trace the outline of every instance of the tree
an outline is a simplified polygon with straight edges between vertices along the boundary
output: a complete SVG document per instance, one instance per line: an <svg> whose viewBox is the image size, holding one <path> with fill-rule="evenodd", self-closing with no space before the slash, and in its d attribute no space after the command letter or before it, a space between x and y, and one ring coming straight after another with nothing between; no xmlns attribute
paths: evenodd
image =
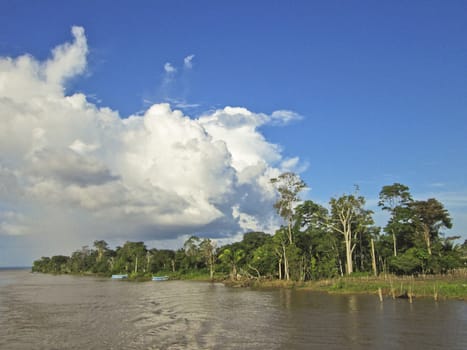
<svg viewBox="0 0 467 350"><path fill-rule="evenodd" d="M255 250L259 247L263 245L269 240L271 239L271 236L263 232L248 232L243 235L243 239L240 243L242 248L246 253L246 258L248 261L252 259Z"/></svg>
<svg viewBox="0 0 467 350"><path fill-rule="evenodd" d="M193 268L198 270L200 263L202 263L202 258L200 248L201 239L196 236L192 236L186 240L183 247L184 249L187 260L187 268L189 269Z"/></svg>
<svg viewBox="0 0 467 350"><path fill-rule="evenodd" d="M209 268L211 281L213 279L214 275L214 269L216 258L216 243L211 240L211 239L206 238L200 243L199 247L206 264Z"/></svg>
<svg viewBox="0 0 467 350"><path fill-rule="evenodd" d="M428 262L429 256L426 251L427 250L417 247L412 247L403 253L396 256L391 257L389 262L392 270L398 274L410 274L425 273Z"/></svg>
<svg viewBox="0 0 467 350"><path fill-rule="evenodd" d="M297 246L301 251L302 259L301 263L302 273L302 278L313 278L332 277L337 274L337 265L338 257L337 240L335 234L327 227L328 214L328 210L322 206L310 200L306 200L295 208L295 224L294 231L296 236L295 241Z"/></svg>
<svg viewBox="0 0 467 350"><path fill-rule="evenodd" d="M51 272L56 273L65 273L69 272L68 265L70 258L70 257L62 255L58 255L56 256L52 256L51 260L50 261Z"/></svg>
<svg viewBox="0 0 467 350"><path fill-rule="evenodd" d="M289 263L287 253L287 239L288 241L286 230L283 226L277 231L273 237L273 241L275 245L275 252L279 258L278 263L278 270L279 280L284 276L285 280L290 280L290 276ZM282 275L282 265L284 274ZM289 243L290 245L290 240Z"/></svg>
<svg viewBox="0 0 467 350"><path fill-rule="evenodd" d="M442 238L439 245L441 250L437 257L438 272L445 273L450 270L462 267L463 263L462 260L462 247L460 244L456 244L453 242L461 238L460 236L452 236L450 237Z"/></svg>
<svg viewBox="0 0 467 350"><path fill-rule="evenodd" d="M240 263L241 263L245 256L245 250L238 248L237 250L234 244L228 246L222 250L219 256L219 260L230 267L230 277L232 280L236 280L238 275L238 267Z"/></svg>
<svg viewBox="0 0 467 350"><path fill-rule="evenodd" d="M429 255L432 255L432 241L438 239L441 228L452 228L452 222L448 212L440 202L433 198L431 198L425 201L416 201L411 203L410 206L413 212L413 221L415 225L421 232Z"/></svg>
<svg viewBox="0 0 467 350"><path fill-rule="evenodd" d="M49 273L50 271L50 265L51 261L50 257L41 257L41 259L36 260L33 262L32 271L32 272L36 272Z"/></svg>
<svg viewBox="0 0 467 350"><path fill-rule="evenodd" d="M391 215L391 220L393 224L396 220L396 214L401 211L396 209L400 208L405 207L412 202L412 198L408 187L402 184L398 183L394 183L393 185L383 186L383 187L379 194L379 200L378 205L384 210L388 211ZM397 243L395 231L393 226L389 225L387 227L388 233L392 234L393 242L393 252L394 256L397 256Z"/></svg>
<svg viewBox="0 0 467 350"><path fill-rule="evenodd" d="M110 250L109 250L107 242L103 240L96 240L93 245L96 250L93 255L95 255L95 260L92 267L92 272L97 273L104 273L108 272L109 256Z"/></svg>
<svg viewBox="0 0 467 350"><path fill-rule="evenodd" d="M289 172L281 174L278 178L271 179L271 183L276 185L279 193L279 198L274 206L277 212L284 220L287 224L287 241L282 238L283 230L279 230L276 234L276 241L280 242L282 257L283 255L284 273L286 280L290 280L289 265L287 251L293 251L290 249L285 249L289 246L293 246L293 233L292 231L294 215L294 207L296 203L300 201L299 194L306 186L305 182L296 174Z"/></svg>
<svg viewBox="0 0 467 350"><path fill-rule="evenodd" d="M175 272L175 252L171 250L164 249L160 250L154 248L150 250L150 256L149 269L152 273L156 273L160 271L164 271L166 272L170 271Z"/></svg>
<svg viewBox="0 0 467 350"><path fill-rule="evenodd" d="M250 264L259 275L266 275L270 277L274 276L276 271L277 271L278 261L281 255L279 257L277 254L276 247L273 241L273 237L267 234L267 238L265 242L254 250L253 255L250 261Z"/></svg>
<svg viewBox="0 0 467 350"><path fill-rule="evenodd" d="M282 173L278 178L271 179L271 183L276 184L280 197L274 205L274 207L287 224L288 228L288 239L290 244L293 244L292 228L294 213L294 205L301 200L298 195L306 186L305 182L297 175L291 172Z"/></svg>
<svg viewBox="0 0 467 350"><path fill-rule="evenodd" d="M108 249L108 243L103 240L95 240L94 242L94 246L97 250L98 254L97 255L97 262L100 262L102 259L104 255L104 254Z"/></svg>
<svg viewBox="0 0 467 350"><path fill-rule="evenodd" d="M391 212L393 211L395 207L407 204L413 201L412 197L409 191L409 187L405 185L399 183L395 183L392 185L383 186L383 187L379 194L379 200L378 204L383 210L387 210Z"/></svg>
<svg viewBox="0 0 467 350"><path fill-rule="evenodd" d="M92 270L92 268L96 261L95 255L95 251L91 250L87 245L81 248L81 249L76 251L72 253L70 261L70 268L73 273L79 273L88 272Z"/></svg>
<svg viewBox="0 0 467 350"><path fill-rule="evenodd" d="M114 267L113 268L115 273L128 272L132 272L137 274L141 271L140 267L143 266L143 272L145 272L145 268L147 265L143 263L145 263L147 252L144 242L131 242L127 241L122 247L117 247Z"/></svg>
<svg viewBox="0 0 467 350"><path fill-rule="evenodd" d="M346 266L346 272L349 276L353 271L353 253L357 244L356 239L359 233L366 229L368 226L373 224L373 221L371 217L372 212L364 209L365 201L364 197L353 195L345 195L345 194L338 198L331 198L330 202L331 210L331 215L328 223L329 227L343 236L345 246Z"/></svg>

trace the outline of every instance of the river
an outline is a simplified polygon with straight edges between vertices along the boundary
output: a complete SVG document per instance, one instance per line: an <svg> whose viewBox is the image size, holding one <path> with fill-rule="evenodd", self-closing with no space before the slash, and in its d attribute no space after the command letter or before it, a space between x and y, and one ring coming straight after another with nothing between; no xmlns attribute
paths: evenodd
<svg viewBox="0 0 467 350"><path fill-rule="evenodd" d="M381 303L375 295L333 295L295 290L255 290L231 288L215 283L176 281L134 283L93 277L59 276L30 273L24 270L0 270L0 349L192 349L463 349L467 349L467 303L462 301L435 301L428 299L416 299L412 305L405 300L386 299Z"/></svg>

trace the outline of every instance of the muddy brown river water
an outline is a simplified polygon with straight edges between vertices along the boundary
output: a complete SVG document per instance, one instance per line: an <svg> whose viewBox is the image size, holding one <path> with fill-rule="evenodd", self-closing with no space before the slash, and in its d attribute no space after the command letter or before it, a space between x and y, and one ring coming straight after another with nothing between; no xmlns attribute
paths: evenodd
<svg viewBox="0 0 467 350"><path fill-rule="evenodd" d="M0 270L0 349L214 349L467 349L467 303L462 301L435 301L428 299L416 299L412 305L405 300L386 299L381 303L376 296L362 295L332 295L296 290L256 290L227 288L220 284L177 281L133 283L102 278L33 274L23 270Z"/></svg>

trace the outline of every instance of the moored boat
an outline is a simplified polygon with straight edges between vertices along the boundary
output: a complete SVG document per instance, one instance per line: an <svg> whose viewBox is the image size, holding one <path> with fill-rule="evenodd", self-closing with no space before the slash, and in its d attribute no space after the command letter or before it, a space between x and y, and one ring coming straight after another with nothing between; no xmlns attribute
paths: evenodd
<svg viewBox="0 0 467 350"><path fill-rule="evenodd" d="M152 279L154 281L164 281L168 280L169 277L167 276L153 276Z"/></svg>
<svg viewBox="0 0 467 350"><path fill-rule="evenodd" d="M128 275L126 274L115 274L110 277L113 279L124 279L128 278Z"/></svg>

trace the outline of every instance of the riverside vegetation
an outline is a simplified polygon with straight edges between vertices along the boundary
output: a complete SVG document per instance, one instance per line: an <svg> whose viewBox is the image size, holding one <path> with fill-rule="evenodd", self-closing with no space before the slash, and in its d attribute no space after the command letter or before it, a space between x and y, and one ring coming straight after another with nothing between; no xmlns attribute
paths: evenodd
<svg viewBox="0 0 467 350"><path fill-rule="evenodd" d="M467 240L462 244L455 243L461 236L445 237L442 230L453 226L449 213L439 201L433 198L426 200L414 200L407 186L396 183L383 187L379 195L379 207L390 215L384 229L375 226L372 216L373 212L365 208L366 199L358 193L358 188L353 193L330 199L328 209L310 200L300 202L299 193L307 186L295 173L285 173L271 180L278 193L278 199L274 206L285 224L272 235L261 232L247 232L241 241L218 247L213 239L191 236L179 250L147 248L144 242L128 242L112 250L104 240L96 240L92 248L85 246L68 256L58 255L39 259L33 262L32 272L82 274L97 274L105 276L123 273L128 274L130 280L148 280L154 274L168 275L172 279L220 280L234 286L273 287L293 287L332 292L367 292L398 296L432 296L436 299L445 297L467 299Z"/></svg>

